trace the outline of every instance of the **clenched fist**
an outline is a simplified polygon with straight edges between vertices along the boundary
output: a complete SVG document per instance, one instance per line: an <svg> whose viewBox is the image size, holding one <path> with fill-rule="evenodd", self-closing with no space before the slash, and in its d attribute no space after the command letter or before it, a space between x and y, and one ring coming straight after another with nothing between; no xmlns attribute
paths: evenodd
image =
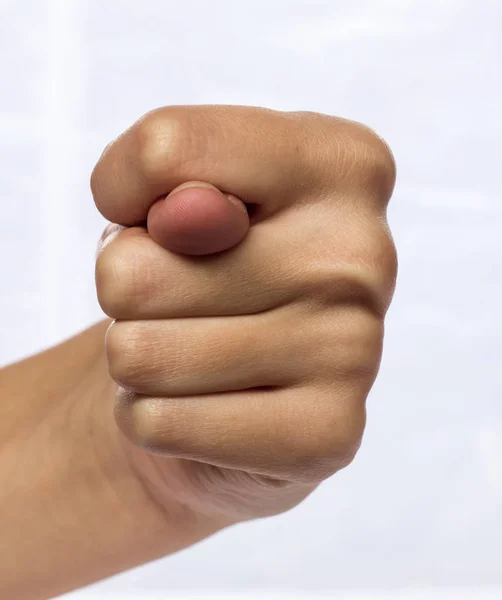
<svg viewBox="0 0 502 600"><path fill-rule="evenodd" d="M105 336L109 373L118 386L115 416L137 476L160 505L176 501L194 512L230 522L277 513L294 506L327 477L350 463L359 447L365 424L365 401L377 373L382 350L383 320L392 296L396 274L396 254L385 216L395 179L395 165L387 145L368 128L353 122L311 112L279 112L260 108L220 106L172 106L151 111L106 148L91 176L91 185L97 208L111 223L101 240L96 267L98 298L105 313L114 319Z"/></svg>

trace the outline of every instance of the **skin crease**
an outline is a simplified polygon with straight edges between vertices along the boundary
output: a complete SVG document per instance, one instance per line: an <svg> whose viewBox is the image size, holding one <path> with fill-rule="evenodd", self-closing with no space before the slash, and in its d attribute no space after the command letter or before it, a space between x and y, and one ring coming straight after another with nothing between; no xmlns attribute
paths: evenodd
<svg viewBox="0 0 502 600"><path fill-rule="evenodd" d="M386 144L369 128L353 122L312 112L283 112L251 107L209 106L169 106L149 112L105 149L90 178L97 210L111 222L100 240L96 260L96 285L99 302L108 318L57 346L0 370L0 389L5 400L0 407L0 464L2 532L0 539L0 597L37 600L54 596L182 549L232 524L287 511L307 497L321 482L351 462L360 446L366 420L365 402L378 371L382 350L384 318L393 294L397 268L395 248L385 218L395 179L395 162Z"/></svg>

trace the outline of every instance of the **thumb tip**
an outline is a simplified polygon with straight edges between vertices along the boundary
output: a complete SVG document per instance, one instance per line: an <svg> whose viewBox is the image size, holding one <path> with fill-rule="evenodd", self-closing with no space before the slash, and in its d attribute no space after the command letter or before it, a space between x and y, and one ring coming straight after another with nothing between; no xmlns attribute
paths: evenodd
<svg viewBox="0 0 502 600"><path fill-rule="evenodd" d="M249 217L245 204L235 196L223 193L209 183L189 182L177 188L165 198L155 203L149 211L147 225L150 236L164 248L177 253L191 255L207 255L230 249L241 242L249 231Z"/></svg>

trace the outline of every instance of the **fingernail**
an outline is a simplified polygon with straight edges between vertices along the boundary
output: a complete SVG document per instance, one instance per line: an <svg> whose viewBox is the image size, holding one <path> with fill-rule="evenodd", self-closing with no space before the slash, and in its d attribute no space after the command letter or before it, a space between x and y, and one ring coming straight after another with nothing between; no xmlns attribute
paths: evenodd
<svg viewBox="0 0 502 600"><path fill-rule="evenodd" d="M168 195L168 197L185 189L192 188L201 188L214 190L220 193L222 192L219 189L213 185L205 182L193 181L189 181L191 182L186 182L178 186L171 191Z"/></svg>
<svg viewBox="0 0 502 600"><path fill-rule="evenodd" d="M231 194L225 194L229 201L233 203L235 205L241 210L247 214L249 214L245 205L240 199L236 197Z"/></svg>

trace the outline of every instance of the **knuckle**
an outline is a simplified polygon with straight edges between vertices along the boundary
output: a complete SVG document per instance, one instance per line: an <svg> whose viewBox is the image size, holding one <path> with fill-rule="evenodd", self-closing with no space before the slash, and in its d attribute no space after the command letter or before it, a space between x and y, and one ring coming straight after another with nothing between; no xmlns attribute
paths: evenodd
<svg viewBox="0 0 502 600"><path fill-rule="evenodd" d="M99 161L94 167L91 173L90 178L90 187L93 198L97 209L101 212L101 206L99 201L100 191L100 165Z"/></svg>
<svg viewBox="0 0 502 600"><path fill-rule="evenodd" d="M108 329L105 342L106 352L108 363L109 373L113 380L120 385L127 388L133 388L136 382L141 379L144 369L144 365L148 362L147 347L139 329L138 324L132 321L122 321L120 322L114 322Z"/></svg>
<svg viewBox="0 0 502 600"><path fill-rule="evenodd" d="M95 205L99 212L107 219L111 221L118 221L121 216L116 214L109 202L110 190L116 175L116 169L115 162L113 158L116 139L105 147L91 173L89 182L91 191Z"/></svg>
<svg viewBox="0 0 502 600"><path fill-rule="evenodd" d="M92 195L94 199L95 204L98 210L102 213L101 200L100 202L101 194L102 181L103 181L101 174L102 168L102 159L106 152L107 147L103 152L103 153L91 172L90 179L90 187Z"/></svg>
<svg viewBox="0 0 502 600"><path fill-rule="evenodd" d="M119 252L110 246L102 251L99 255L96 262L96 284L98 300L103 311L109 316L113 318L125 318L128 306L126 295L126 291L130 286L129 282L131 275L131 266L129 261Z"/></svg>
<svg viewBox="0 0 502 600"><path fill-rule="evenodd" d="M379 278L372 266L361 260L353 260L345 262L341 262L324 268L312 269L307 281L301 281L300 301L314 304L318 306L333 308L344 306L361 306L380 318L384 315L386 307L386 298L381 287Z"/></svg>
<svg viewBox="0 0 502 600"><path fill-rule="evenodd" d="M116 421L119 427L132 443L140 447L153 450L157 449L160 427L160 423L165 421L159 408L158 399L145 396L140 396L135 392L129 389L123 388L118 389L114 411Z"/></svg>
<svg viewBox="0 0 502 600"><path fill-rule="evenodd" d="M312 328L312 335L309 345L309 351L316 357L312 374L312 378L330 383L335 382L342 389L347 386L357 383L361 391L368 393L378 371L382 353L384 329L382 320L369 313L366 309L359 309L352 307L345 307L319 319L316 327ZM330 325L325 325L329 318ZM318 344L321 339L323 344Z"/></svg>
<svg viewBox="0 0 502 600"><path fill-rule="evenodd" d="M295 471L297 479L308 481L323 480L350 464L356 455L361 443L365 427L366 415L363 405L340 403L338 398L329 398L331 406L326 407L321 414L314 414L315 422L303 422L303 429L298 426L297 430L306 432L301 440L297 440L297 449Z"/></svg>
<svg viewBox="0 0 502 600"><path fill-rule="evenodd" d="M379 367L382 351L384 330L382 321L362 310L353 310L344 315L343 320L339 319L333 347L343 347L343 356L340 371L343 377L358 381L361 385L371 384L376 376Z"/></svg>
<svg viewBox="0 0 502 600"><path fill-rule="evenodd" d="M382 221L372 239L372 247L373 263L376 267L376 271L379 277L380 287L383 290L384 302L387 309L394 293L398 270L398 257L396 248L393 237L386 221Z"/></svg>
<svg viewBox="0 0 502 600"><path fill-rule="evenodd" d="M388 200L392 194L396 179L396 165L394 157L389 145L375 131L364 125L358 125L359 131L353 135L354 145L354 157L357 173L366 181L370 188L378 191Z"/></svg>
<svg viewBox="0 0 502 600"><path fill-rule="evenodd" d="M319 252L319 246L302 258L300 271L301 275L297 280L300 287L300 294L306 294L311 301L313 297L323 304L353 304L366 306L375 314L381 317L385 314L394 290L397 273L397 255L393 239L385 222L373 218L361 220L349 230L342 231L336 236L331 235L322 241L323 252ZM304 267L307 261L308 268Z"/></svg>
<svg viewBox="0 0 502 600"><path fill-rule="evenodd" d="M381 299L388 301L393 291L397 274L397 251L391 234L386 222L380 219L376 220L370 219L360 226L358 235L353 238L353 260L362 272L362 279L373 283L373 287Z"/></svg>
<svg viewBox="0 0 502 600"><path fill-rule="evenodd" d="M307 164L315 165L316 178L321 177L327 187L328 196L332 193L333 188L339 189L343 181L353 189L363 185L365 192L383 197L385 203L389 200L395 184L396 176L396 163L392 152L386 141L373 130L364 124L318 113L309 113L301 112L297 117L303 126L302 133L304 140L302 153Z"/></svg>
<svg viewBox="0 0 502 600"><path fill-rule="evenodd" d="M190 424L176 407L176 401L171 407L171 400L164 397L154 397L146 395L140 395L134 391L125 389L119 391L115 411L117 421L122 430L133 443L146 450L157 453L183 455L186 450L186 435L190 430Z"/></svg>
<svg viewBox="0 0 502 600"><path fill-rule="evenodd" d="M354 458L360 446L364 432L365 426L365 410L360 408L350 407L346 410L338 409L333 411L328 417L320 433L320 438L322 442L321 448L325 457L327 457L327 471L330 474L348 465Z"/></svg>
<svg viewBox="0 0 502 600"><path fill-rule="evenodd" d="M103 248L96 259L95 277L98 300L102 309L108 316L118 319L129 319L138 314L145 301L155 293L155 281L152 275L152 264L139 241L130 239L123 239L112 242Z"/></svg>
<svg viewBox="0 0 502 600"><path fill-rule="evenodd" d="M163 411L159 409L158 401L152 398L144 397L136 400L129 408L129 426L130 436L136 445L153 450L156 450L159 446L159 439L163 430L162 424L166 421L163 416Z"/></svg>
<svg viewBox="0 0 502 600"><path fill-rule="evenodd" d="M187 125L181 114L174 111L169 111L165 109L156 109L147 113L137 121L134 127L136 148L136 154L140 170L147 181L154 182L161 182L166 176L183 154L187 136Z"/></svg>
<svg viewBox="0 0 502 600"><path fill-rule="evenodd" d="M95 271L95 279L98 301L104 313L113 318L121 318L123 307L123 297L120 293L120 286L122 282L122 276L123 266L118 259L116 251L110 251L111 245L100 251L96 260Z"/></svg>

